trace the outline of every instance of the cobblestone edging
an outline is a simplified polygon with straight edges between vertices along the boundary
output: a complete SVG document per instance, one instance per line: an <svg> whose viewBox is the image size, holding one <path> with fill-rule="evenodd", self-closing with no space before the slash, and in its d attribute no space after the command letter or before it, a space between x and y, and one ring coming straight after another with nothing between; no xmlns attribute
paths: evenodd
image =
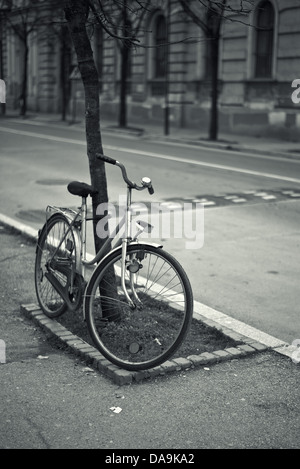
<svg viewBox="0 0 300 469"><path fill-rule="evenodd" d="M208 325L222 329L223 333L237 341L243 342L242 344L235 347L231 347L223 350L217 350L211 353L205 352L198 355L192 355L186 358L177 358L169 360L161 365L151 369L143 371L129 371L120 368L108 361L99 351L71 332L55 320L48 318L36 304L30 304L26 305L21 305L21 312L28 318L32 320L44 330L48 332L65 345L74 353L86 362L90 366L112 380L116 385L125 385L166 374L171 372L180 371L225 361L268 349L269 347L259 342L237 333L210 320L197 316Z"/></svg>

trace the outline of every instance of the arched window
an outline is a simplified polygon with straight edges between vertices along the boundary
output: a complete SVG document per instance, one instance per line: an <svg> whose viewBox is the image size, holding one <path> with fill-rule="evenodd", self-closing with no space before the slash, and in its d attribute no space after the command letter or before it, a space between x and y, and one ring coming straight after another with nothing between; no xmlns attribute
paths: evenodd
<svg viewBox="0 0 300 469"><path fill-rule="evenodd" d="M263 1L258 4L256 12L256 30L254 74L255 78L271 78L272 76L273 65L274 43L275 15L274 7L270 1Z"/></svg>
<svg viewBox="0 0 300 469"><path fill-rule="evenodd" d="M185 65L184 63L186 81L188 82L201 80L204 78L206 70L205 68L206 54L206 45L207 41L205 39L204 32L193 22L189 22L187 26L187 30L186 34L187 38L191 38L186 42L186 47L184 55L185 59Z"/></svg>
<svg viewBox="0 0 300 469"><path fill-rule="evenodd" d="M149 95L160 97L165 95L165 89L167 70L167 60L168 48L167 43L168 39L167 24L166 18L161 10L156 10L151 16L148 26L147 24L148 34L147 43L149 47L147 57L147 74L149 90Z"/></svg>
<svg viewBox="0 0 300 469"><path fill-rule="evenodd" d="M153 78L164 78L166 75L167 49L166 45L167 43L167 26L165 17L160 13L156 18L154 26L154 43L153 66Z"/></svg>
<svg viewBox="0 0 300 469"><path fill-rule="evenodd" d="M133 56L134 50L132 44L130 40L123 40L122 42L116 43L115 48L115 64L116 70L115 74L118 88L121 86L122 80L126 83L126 91L129 95L131 92L131 84L133 73ZM125 25L122 22L122 33L124 37L133 37L133 26L131 21L127 17ZM125 69L122 68L125 67Z"/></svg>

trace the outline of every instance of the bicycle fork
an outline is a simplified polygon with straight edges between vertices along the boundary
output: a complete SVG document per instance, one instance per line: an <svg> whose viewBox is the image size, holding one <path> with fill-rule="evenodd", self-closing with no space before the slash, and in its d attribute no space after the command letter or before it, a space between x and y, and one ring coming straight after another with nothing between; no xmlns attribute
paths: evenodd
<svg viewBox="0 0 300 469"><path fill-rule="evenodd" d="M131 242L132 238L132 220L131 199L131 189L132 188L128 187L127 198L127 204L125 218L125 235L122 240L122 251L121 274L121 284L123 292L131 308L133 309L142 305L142 302L139 297L136 291L135 285L135 281L136 275L142 267L142 265L136 258L132 260L132 262L126 265L127 251L127 245ZM153 227L149 224L145 222L141 221L137 221L137 225L139 229L134 238L136 240L140 234L142 234L146 230L151 231ZM128 292L125 281L126 271L130 272L129 273L129 282L131 290L133 296L135 301L133 301Z"/></svg>
<svg viewBox="0 0 300 469"><path fill-rule="evenodd" d="M121 284L123 292L126 298L128 303L133 310L136 306L136 305L130 296L127 290L125 282L126 268L127 247L132 234L131 229L132 219L132 215L130 207L131 203L131 189L129 186L127 189L127 202L125 218L125 234L122 240L122 250L121 273ZM134 288L133 273L129 271L130 279L130 283L132 291L137 302L141 302L140 301L136 293Z"/></svg>

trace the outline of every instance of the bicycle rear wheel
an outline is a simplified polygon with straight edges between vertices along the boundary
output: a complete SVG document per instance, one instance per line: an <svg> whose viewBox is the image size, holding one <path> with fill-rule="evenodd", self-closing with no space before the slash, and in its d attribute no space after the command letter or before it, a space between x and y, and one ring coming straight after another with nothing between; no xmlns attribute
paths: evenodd
<svg viewBox="0 0 300 469"><path fill-rule="evenodd" d="M49 279L49 273L62 287L66 287L68 281L68 277L75 261L76 253L76 242L73 230L69 228L70 226L69 222L63 214L57 213L50 217L43 227L39 237L36 250L35 269L35 287L38 301L40 306L46 315L51 318L57 317L64 313L68 308L67 304ZM70 295L70 302L76 292L74 290Z"/></svg>
<svg viewBox="0 0 300 469"><path fill-rule="evenodd" d="M188 279L180 264L169 254L159 248L145 244L128 245L126 260L126 288L136 308L129 307L121 285L121 249L108 255L96 269L87 287L85 299L85 312L88 329L95 345L102 354L113 363L128 370L138 370L150 368L159 365L169 358L178 348L182 342L187 332L192 318L193 308L192 290ZM112 315L117 320L110 320L108 314Z"/></svg>

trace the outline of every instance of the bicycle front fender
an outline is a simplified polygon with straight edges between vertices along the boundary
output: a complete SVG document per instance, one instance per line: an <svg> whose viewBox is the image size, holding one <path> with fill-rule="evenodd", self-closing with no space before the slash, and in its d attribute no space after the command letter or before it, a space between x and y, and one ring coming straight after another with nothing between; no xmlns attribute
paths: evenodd
<svg viewBox="0 0 300 469"><path fill-rule="evenodd" d="M95 277L97 277L99 272L102 268L103 263L105 262L107 258L114 255L115 254L122 254L122 246L118 246L111 250L108 254L104 256L98 264L87 284L86 286L85 293L83 299L83 314L85 319L86 299L86 295L89 295L90 290L94 282ZM139 247L143 246L147 247L151 247L158 250L162 248L163 246L157 243L150 243L146 242L142 243L138 242L132 242L128 244L130 245L128 246L135 246Z"/></svg>

